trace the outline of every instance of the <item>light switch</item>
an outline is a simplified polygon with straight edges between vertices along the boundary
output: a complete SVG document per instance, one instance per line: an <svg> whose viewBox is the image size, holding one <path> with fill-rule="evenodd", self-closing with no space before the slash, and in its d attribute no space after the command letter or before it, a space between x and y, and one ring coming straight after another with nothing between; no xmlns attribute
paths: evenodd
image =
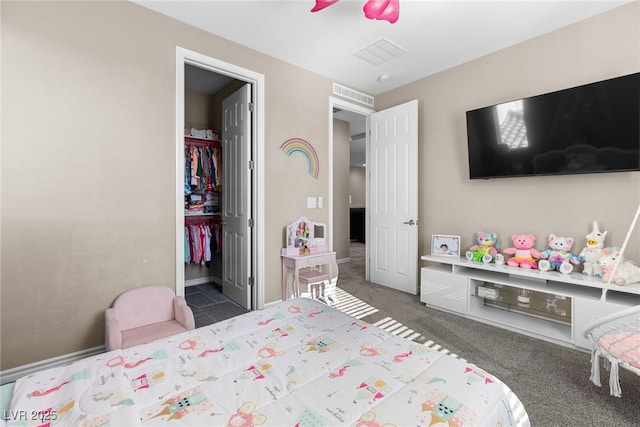
<svg viewBox="0 0 640 427"><path fill-rule="evenodd" d="M323 206L323 198L322 196L318 196L317 199L317 206L318 208L322 208Z"/></svg>
<svg viewBox="0 0 640 427"><path fill-rule="evenodd" d="M316 208L316 198L314 197L307 197L307 208Z"/></svg>

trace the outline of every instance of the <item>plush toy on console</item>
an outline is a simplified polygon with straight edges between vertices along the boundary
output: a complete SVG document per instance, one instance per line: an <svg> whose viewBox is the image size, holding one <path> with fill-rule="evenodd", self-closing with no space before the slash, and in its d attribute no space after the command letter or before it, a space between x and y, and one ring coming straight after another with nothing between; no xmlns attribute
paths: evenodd
<svg viewBox="0 0 640 427"><path fill-rule="evenodd" d="M567 275L573 271L573 267L571 263L576 264L580 264L580 258L570 252L574 242L574 238L557 236L551 233L548 237L548 242L550 249L541 252L540 255L541 260L538 263L538 267L540 271L555 270Z"/></svg>
<svg viewBox="0 0 640 427"><path fill-rule="evenodd" d="M631 283L640 282L640 268L632 261L625 259L618 247L611 247L609 248L604 248L601 255L598 259L597 263L603 270L602 280L607 283L618 259L619 259L617 267L611 282L620 285L627 285Z"/></svg>
<svg viewBox="0 0 640 427"><path fill-rule="evenodd" d="M466 259L470 261L474 261L488 263L495 261L495 257L498 253L497 247L498 245L498 238L496 233L476 232L476 242L466 253Z"/></svg>
<svg viewBox="0 0 640 427"><path fill-rule="evenodd" d="M586 235L586 246L579 255L580 260L583 262L583 269L582 273L588 276L602 277L602 266L599 265L597 261L603 251L605 238L607 234L607 231L601 232L596 221L594 221L592 231Z"/></svg>
<svg viewBox="0 0 640 427"><path fill-rule="evenodd" d="M504 254L515 255L506 261L506 264L510 266L531 269L537 269L537 264L536 259L540 259L540 252L534 248L535 242L535 236L530 234L517 234L512 236L514 247L508 248L503 250Z"/></svg>

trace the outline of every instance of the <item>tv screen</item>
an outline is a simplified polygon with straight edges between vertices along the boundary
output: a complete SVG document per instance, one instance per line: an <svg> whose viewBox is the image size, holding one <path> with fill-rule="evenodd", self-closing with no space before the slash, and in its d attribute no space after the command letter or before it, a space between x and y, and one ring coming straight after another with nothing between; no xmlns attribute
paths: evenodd
<svg viewBox="0 0 640 427"><path fill-rule="evenodd" d="M466 112L469 166L470 179L481 179L505 177L632 171L640 171L640 72L629 75L473 110Z"/></svg>

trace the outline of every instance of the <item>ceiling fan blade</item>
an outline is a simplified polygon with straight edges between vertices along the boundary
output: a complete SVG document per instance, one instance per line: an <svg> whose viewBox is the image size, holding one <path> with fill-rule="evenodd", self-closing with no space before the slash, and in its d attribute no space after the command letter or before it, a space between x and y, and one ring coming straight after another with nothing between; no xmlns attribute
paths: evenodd
<svg viewBox="0 0 640 427"><path fill-rule="evenodd" d="M390 0L368 0L365 4L363 8L364 13L366 18L371 19L376 19L383 12L390 2Z"/></svg>
<svg viewBox="0 0 640 427"><path fill-rule="evenodd" d="M363 9L366 17L369 19L386 20L391 23L395 23L399 17L399 0L368 0Z"/></svg>
<svg viewBox="0 0 640 427"><path fill-rule="evenodd" d="M315 6L309 11L313 12L316 12L321 10L338 2L340 0L316 0L315 2Z"/></svg>

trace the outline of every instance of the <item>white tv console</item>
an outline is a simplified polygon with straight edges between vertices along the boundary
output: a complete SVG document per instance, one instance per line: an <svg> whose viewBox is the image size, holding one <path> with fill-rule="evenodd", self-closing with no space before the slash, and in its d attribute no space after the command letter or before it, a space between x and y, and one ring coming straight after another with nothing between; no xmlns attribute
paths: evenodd
<svg viewBox="0 0 640 427"><path fill-rule="evenodd" d="M504 265L487 264L469 261L463 258L425 255L420 259L431 262L429 266L421 268L421 301L428 306L541 339L559 344L584 350L591 350L591 343L583 337L583 331L594 319L640 303L640 282L626 286L610 285L608 289L601 279L577 273L563 274L555 271L543 272ZM606 298L601 302L604 293Z"/></svg>

